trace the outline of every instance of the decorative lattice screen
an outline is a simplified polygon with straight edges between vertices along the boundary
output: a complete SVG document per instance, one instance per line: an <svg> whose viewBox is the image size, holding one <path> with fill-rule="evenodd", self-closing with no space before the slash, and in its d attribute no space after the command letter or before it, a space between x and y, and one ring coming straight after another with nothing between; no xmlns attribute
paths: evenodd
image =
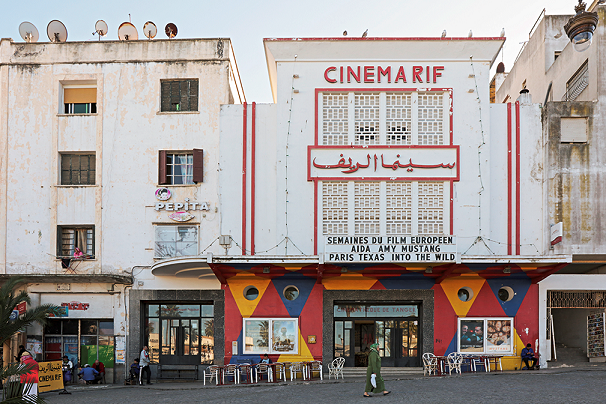
<svg viewBox="0 0 606 404"><path fill-rule="evenodd" d="M444 114L443 99L443 94L423 93L418 93L418 144L423 145L439 145L444 144L443 123Z"/></svg>
<svg viewBox="0 0 606 404"><path fill-rule="evenodd" d="M443 234L444 224L444 208L443 204L444 198L444 183L419 182L418 187L418 234Z"/></svg>
<svg viewBox="0 0 606 404"><path fill-rule="evenodd" d="M380 184L377 182L354 182L355 194L354 202L355 212L355 230L356 234L379 234L380 230Z"/></svg>
<svg viewBox="0 0 606 404"><path fill-rule="evenodd" d="M355 135L354 144L360 145L373 144L379 144L379 93L355 93Z"/></svg>
<svg viewBox="0 0 606 404"><path fill-rule="evenodd" d="M386 230L387 234L411 234L412 226L412 195L411 191L412 187L410 182L387 182L386 213Z"/></svg>
<svg viewBox="0 0 606 404"><path fill-rule="evenodd" d="M348 186L347 182L324 182L322 185L322 190L323 234L348 234Z"/></svg>
<svg viewBox="0 0 606 404"><path fill-rule="evenodd" d="M412 122L411 93L386 93L386 144L391 145L408 145L412 144Z"/></svg>
<svg viewBox="0 0 606 404"><path fill-rule="evenodd" d="M323 117L322 126L322 141L323 145L339 145L348 144L348 93L329 93L323 95L323 106L322 111Z"/></svg>

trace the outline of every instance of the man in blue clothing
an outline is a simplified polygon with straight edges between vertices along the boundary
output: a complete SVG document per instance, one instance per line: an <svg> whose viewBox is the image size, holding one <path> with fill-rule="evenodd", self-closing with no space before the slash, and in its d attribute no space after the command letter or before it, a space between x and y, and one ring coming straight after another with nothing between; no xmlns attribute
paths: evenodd
<svg viewBox="0 0 606 404"><path fill-rule="evenodd" d="M527 370L528 369L533 370L536 364L537 360L534 355L534 352L532 348L530 343L528 343L526 347L522 350L521 355L523 361L526 365ZM531 363L533 364L529 365L529 361L533 362Z"/></svg>
<svg viewBox="0 0 606 404"><path fill-rule="evenodd" d="M85 380L87 384L92 384L95 380L97 375L99 375L99 372L93 368L88 364L86 364L84 368L82 368L78 374L79 375L81 376L83 380Z"/></svg>

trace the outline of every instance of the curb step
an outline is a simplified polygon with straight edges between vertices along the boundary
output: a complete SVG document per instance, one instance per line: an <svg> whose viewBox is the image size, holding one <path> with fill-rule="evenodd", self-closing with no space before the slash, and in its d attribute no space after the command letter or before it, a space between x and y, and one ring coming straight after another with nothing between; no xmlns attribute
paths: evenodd
<svg viewBox="0 0 606 404"><path fill-rule="evenodd" d="M390 367L384 367L380 369L383 376L387 375L391 376L404 375L419 374L423 374L423 367L396 367L398 368ZM352 376L350 377L359 376L366 376L367 369L363 367L357 368L344 368L343 371L344 376Z"/></svg>

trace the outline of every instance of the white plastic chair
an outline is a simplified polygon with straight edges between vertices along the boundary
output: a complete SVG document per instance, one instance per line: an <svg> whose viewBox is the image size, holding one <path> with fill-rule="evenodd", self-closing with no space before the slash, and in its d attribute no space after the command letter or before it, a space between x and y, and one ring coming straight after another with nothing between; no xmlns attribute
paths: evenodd
<svg viewBox="0 0 606 404"><path fill-rule="evenodd" d="M484 366L485 372L489 372L490 368L488 364L487 365L488 359L489 358L483 357L475 357L472 359L474 370L475 371L477 371L477 367L480 366Z"/></svg>
<svg viewBox="0 0 606 404"><path fill-rule="evenodd" d="M345 358L341 357L337 357L339 358L335 358L332 362L328 364L329 374L329 381L332 375L333 376L334 376L336 380L340 374L342 379L343 379L343 367L345 362Z"/></svg>
<svg viewBox="0 0 606 404"><path fill-rule="evenodd" d="M308 372L308 379L312 380L311 379L312 377L314 372L320 373L319 374L319 376L321 380L323 380L322 367L322 363L319 361L314 361L309 363L307 368Z"/></svg>
<svg viewBox="0 0 606 404"><path fill-rule="evenodd" d="M203 371L204 386L206 383L206 379L208 378L210 383L214 377L215 383L218 384L218 373L219 367L216 365L212 365L208 367Z"/></svg>
<svg viewBox="0 0 606 404"><path fill-rule="evenodd" d="M223 375L222 380L223 384L225 384L225 377L228 376L233 376L234 380L234 384L239 384L239 380L240 370L238 365L233 364L229 364L224 367Z"/></svg>
<svg viewBox="0 0 606 404"><path fill-rule="evenodd" d="M428 375L437 374L437 367L438 365L436 356L432 353L424 353L422 356L424 372L424 375Z"/></svg>
<svg viewBox="0 0 606 404"><path fill-rule="evenodd" d="M461 374L461 370L462 356L459 352L453 352L447 355L447 362L449 373L450 376L451 374L454 369L456 374L457 373Z"/></svg>
<svg viewBox="0 0 606 404"><path fill-rule="evenodd" d="M299 373L301 374L303 380L305 380L305 370L303 364L300 362L293 362L290 367L291 382L292 380L293 382L293 376L296 380L296 374Z"/></svg>
<svg viewBox="0 0 606 404"><path fill-rule="evenodd" d="M272 372L268 364L263 363L259 363L256 367L256 381L258 384L259 376L260 375L266 374L268 378L268 382L272 382Z"/></svg>

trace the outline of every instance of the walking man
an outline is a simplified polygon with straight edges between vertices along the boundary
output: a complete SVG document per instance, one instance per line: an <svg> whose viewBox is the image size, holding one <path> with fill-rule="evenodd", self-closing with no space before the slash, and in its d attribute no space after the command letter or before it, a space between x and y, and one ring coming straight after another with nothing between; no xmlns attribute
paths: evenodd
<svg viewBox="0 0 606 404"><path fill-rule="evenodd" d="M139 363L140 367L139 378L139 384L142 384L142 378L143 373L146 373L146 379L147 385L151 385L150 379L151 377L151 373L149 365L150 364L150 360L148 352L148 346L144 346L142 351L141 351Z"/></svg>

